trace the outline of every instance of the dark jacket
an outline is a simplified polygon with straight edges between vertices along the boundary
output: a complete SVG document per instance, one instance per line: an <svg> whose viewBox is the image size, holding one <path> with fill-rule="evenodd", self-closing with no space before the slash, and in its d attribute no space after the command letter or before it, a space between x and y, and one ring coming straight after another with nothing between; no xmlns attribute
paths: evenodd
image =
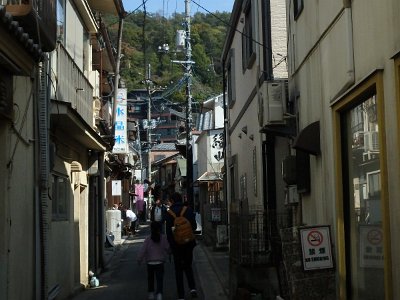
<svg viewBox="0 0 400 300"><path fill-rule="evenodd" d="M177 245L174 239L172 231L172 227L174 226L174 217L167 212L166 215L166 230L167 238L170 244L172 250L173 250L179 247L194 247L196 244L195 240L192 241L187 244L183 245ZM195 231L197 227L197 224L195 218L195 214L193 210L188 206L184 216L191 223L193 231ZM173 211L176 215L177 216L179 216L183 207L183 203L178 202L171 205L169 209Z"/></svg>

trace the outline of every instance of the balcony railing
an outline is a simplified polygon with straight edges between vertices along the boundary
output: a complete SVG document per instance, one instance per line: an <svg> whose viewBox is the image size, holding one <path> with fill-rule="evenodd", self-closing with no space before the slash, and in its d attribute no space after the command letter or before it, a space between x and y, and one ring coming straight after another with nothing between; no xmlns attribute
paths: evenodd
<svg viewBox="0 0 400 300"><path fill-rule="evenodd" d="M5 5L7 13L10 13L19 23L34 41L42 46L42 50L46 52L54 50L56 42L56 33L57 29L56 16L56 0L0 0L0 5Z"/></svg>
<svg viewBox="0 0 400 300"><path fill-rule="evenodd" d="M93 126L93 87L63 46L60 44L57 48L57 100L59 100L71 103L72 108L74 108L90 126Z"/></svg>

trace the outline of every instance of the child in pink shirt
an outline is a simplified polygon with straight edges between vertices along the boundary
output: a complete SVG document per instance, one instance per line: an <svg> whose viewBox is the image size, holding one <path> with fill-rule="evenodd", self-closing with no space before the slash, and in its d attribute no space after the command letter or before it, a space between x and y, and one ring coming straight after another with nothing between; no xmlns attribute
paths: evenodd
<svg viewBox="0 0 400 300"><path fill-rule="evenodd" d="M148 291L149 295L148 299L153 299L162 300L163 285L164 271L164 264L169 253L169 244L166 237L160 231L160 226L155 222L151 222L151 235L146 238L139 252L137 259L139 264L145 260L147 264ZM156 279L156 290L154 293L154 276Z"/></svg>

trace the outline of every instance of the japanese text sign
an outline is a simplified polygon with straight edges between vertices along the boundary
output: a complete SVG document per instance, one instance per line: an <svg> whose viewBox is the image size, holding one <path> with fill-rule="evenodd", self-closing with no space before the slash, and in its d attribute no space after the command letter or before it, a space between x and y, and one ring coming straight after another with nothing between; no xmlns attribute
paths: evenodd
<svg viewBox="0 0 400 300"><path fill-rule="evenodd" d="M299 231L302 249L303 259L303 264L304 270L313 270L320 269L333 268L332 250L331 246L330 227L328 226L320 226L316 227L299 228Z"/></svg>
<svg viewBox="0 0 400 300"><path fill-rule="evenodd" d="M127 125L127 89L118 89L118 94L117 98L115 102L116 107L115 124L115 143L113 149L113 153L119 153L123 154L128 152L128 148Z"/></svg>

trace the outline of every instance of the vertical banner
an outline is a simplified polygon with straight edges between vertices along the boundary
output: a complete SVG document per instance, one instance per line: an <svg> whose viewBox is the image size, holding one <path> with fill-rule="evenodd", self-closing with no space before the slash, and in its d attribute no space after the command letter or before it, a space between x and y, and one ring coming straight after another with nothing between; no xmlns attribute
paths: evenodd
<svg viewBox="0 0 400 300"><path fill-rule="evenodd" d="M119 153L123 154L128 153L128 149L127 126L127 89L123 88L118 89L118 94L117 98L115 102L116 107L115 124L115 143L113 149L113 153Z"/></svg>
<svg viewBox="0 0 400 300"><path fill-rule="evenodd" d="M209 141L211 148L210 155L211 153L211 163L222 163L224 159L224 151L223 153L224 147L224 140L223 131L221 130L211 130L210 133L209 137L210 141Z"/></svg>

